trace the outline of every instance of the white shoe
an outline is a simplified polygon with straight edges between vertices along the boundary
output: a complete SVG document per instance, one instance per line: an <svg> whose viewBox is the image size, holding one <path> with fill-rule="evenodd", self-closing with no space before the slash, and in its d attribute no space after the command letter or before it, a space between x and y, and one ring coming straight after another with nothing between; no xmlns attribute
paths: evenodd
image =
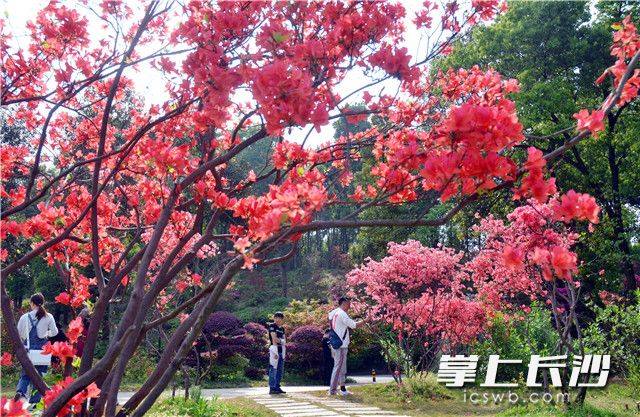
<svg viewBox="0 0 640 417"><path fill-rule="evenodd" d="M351 394L351 392L347 390L340 390L340 393L342 396L346 396Z"/></svg>

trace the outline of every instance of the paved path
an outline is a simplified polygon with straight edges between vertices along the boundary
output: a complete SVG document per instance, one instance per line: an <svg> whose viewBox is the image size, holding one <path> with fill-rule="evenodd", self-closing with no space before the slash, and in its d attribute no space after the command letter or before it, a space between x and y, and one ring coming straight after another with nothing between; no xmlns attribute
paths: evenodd
<svg viewBox="0 0 640 417"><path fill-rule="evenodd" d="M210 389L203 389L202 392L203 397L208 398L216 397L221 398L250 397L255 397L264 396L268 391L268 387L247 387L243 388L232 388ZM327 391L329 387L316 385L312 386L285 386L282 388L288 393L296 393L316 391ZM349 376L357 383L348 385L362 385L372 383L372 376ZM134 392L120 392L118 395L118 401L121 405L132 396ZM377 383L385 383L393 380L392 376L382 375L377 376Z"/></svg>
<svg viewBox="0 0 640 417"><path fill-rule="evenodd" d="M265 395L252 397L252 400L263 405L276 413L282 417L409 417L375 407L351 402L342 397L335 396L331 397L319 397L306 393L292 393L285 396L271 396Z"/></svg>

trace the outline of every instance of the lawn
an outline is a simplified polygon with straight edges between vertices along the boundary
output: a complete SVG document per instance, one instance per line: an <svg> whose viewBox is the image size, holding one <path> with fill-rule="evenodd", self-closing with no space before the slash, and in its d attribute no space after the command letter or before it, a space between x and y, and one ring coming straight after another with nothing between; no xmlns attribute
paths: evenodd
<svg viewBox="0 0 640 417"><path fill-rule="evenodd" d="M401 388L394 383L367 385L349 388L352 393L348 400L399 412L415 417L443 417L466 416L507 417L516 416L547 417L637 417L640 413L637 408L639 398L633 395L628 387L619 383L610 383L607 388L599 390L594 389L588 392L586 404L583 408L566 410L563 405L554 406L541 404L511 405L505 401L500 404L494 404L492 400L485 404L474 404L464 401L465 391L448 389L435 381L435 377L430 375L416 380L407 379ZM515 391L523 398L531 393ZM484 390L472 388L467 391L467 398L470 392ZM491 394L498 394L502 391L492 391ZM326 393L318 393L319 396L326 396Z"/></svg>
<svg viewBox="0 0 640 417"><path fill-rule="evenodd" d="M247 398L239 398L220 400L215 399L211 400L201 399L203 398L185 400L182 398L169 398L158 401L146 415L150 417L277 417L277 414L263 406L258 404Z"/></svg>

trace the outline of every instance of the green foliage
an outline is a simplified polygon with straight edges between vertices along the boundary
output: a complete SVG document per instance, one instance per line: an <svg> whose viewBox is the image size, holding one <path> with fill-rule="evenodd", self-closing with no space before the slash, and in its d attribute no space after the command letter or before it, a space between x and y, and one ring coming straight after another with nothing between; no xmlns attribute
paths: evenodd
<svg viewBox="0 0 640 417"><path fill-rule="evenodd" d="M569 122L580 104L566 98L574 95L578 89L593 94L593 82L609 64L610 32L586 25L591 18L587 3L583 2L511 2L507 13L499 17L494 25L475 28L470 39L457 45L452 54L441 63L438 67L470 67L475 64L484 67L493 67L506 77L517 78L521 84L521 92L518 96L519 116L526 126L534 126L534 130L557 130L557 124Z"/></svg>
<svg viewBox="0 0 640 417"><path fill-rule="evenodd" d="M424 372L420 372L409 378L405 378L400 391L408 396L434 399L447 399L452 398L450 394L444 386L437 381L437 376L431 373Z"/></svg>
<svg viewBox="0 0 640 417"><path fill-rule="evenodd" d="M333 308L333 307L316 299L305 299L301 300L292 300L283 311L285 315L285 323L291 331L299 327L307 325L314 325L323 329L327 327L328 323L328 314Z"/></svg>
<svg viewBox="0 0 640 417"><path fill-rule="evenodd" d="M640 300L640 291L636 291L636 303L628 305L613 303L603 307L595 307L596 319L584 331L585 345L589 352L600 354L610 354L612 358L612 367L615 372L629 378L629 382L634 385L636 390L640 392Z"/></svg>
<svg viewBox="0 0 640 417"><path fill-rule="evenodd" d="M149 411L148 415L152 417L186 416L193 417L264 417L274 415L258 406L254 407L247 405L236 404L216 399L207 400L199 396L195 398L186 399L182 398L171 398L160 401Z"/></svg>
<svg viewBox="0 0 640 417"><path fill-rule="evenodd" d="M135 360L128 361L124 376L124 382L128 384L141 384L146 381L146 380L156 367L156 360L152 358L144 352L140 352L135 356Z"/></svg>
<svg viewBox="0 0 640 417"><path fill-rule="evenodd" d="M594 89L594 81L613 61L609 54L612 28L611 24L634 12L637 21L638 4L633 2L598 2L595 8L588 2L557 2L553 1L509 3L509 10L492 25L475 27L470 35L457 43L452 54L435 65L435 69L479 66L483 68L493 67L505 77L518 79L522 89L516 97L519 120L530 129L526 133L543 136L574 125L573 114L582 108L596 107L608 93L610 82ZM609 116L606 131L596 140L588 140L573 148L553 170L559 189L565 191L572 189L591 193L602 207L602 221L594 233L584 233L578 250L585 291L596 291L600 289L621 290L624 276L628 282L633 278L633 262L640 261L637 245L638 237L638 217L634 213L640 203L640 171L636 168L640 156L640 145L637 140L640 129L640 109L636 102ZM530 140L526 143L547 151L559 146L572 135L568 134L542 139Z"/></svg>
<svg viewBox="0 0 640 417"><path fill-rule="evenodd" d="M437 381L436 375L430 373L422 372L410 377L405 377L401 384L394 383L382 384L374 384L360 387L358 393L362 393L366 397L372 397L391 405L397 405L415 402L425 400L445 400L453 398L453 393Z"/></svg>
<svg viewBox="0 0 640 417"><path fill-rule="evenodd" d="M522 364L514 364L499 367L499 372L497 380L506 382L519 380L526 371L526 366L532 354L551 355L558 341L558 335L552 325L549 312L539 304L534 303L531 307L531 311L521 320L508 321L503 313L498 313L492 320L489 326L488 337L476 343L472 348L473 353L480 356L480 374L486 373L487 362L489 355L496 354L504 358L522 360Z"/></svg>
<svg viewBox="0 0 640 417"><path fill-rule="evenodd" d="M361 263L368 257L379 259L387 255L387 242L403 242L409 239L415 239L428 246L435 246L440 240L440 229L431 227L380 227L378 228L364 228L360 229L355 240L350 247L349 252L355 263ZM418 209L401 206L393 207L373 207L364 211L359 218L363 220L373 219L390 218L410 217L413 211L419 211L434 202L425 201L420 204ZM426 219L433 219L442 215L450 208L448 204L443 204L430 209Z"/></svg>
<svg viewBox="0 0 640 417"><path fill-rule="evenodd" d="M260 303L256 300L249 300L237 310L233 313L243 322L258 322L265 323L272 320L273 313L283 310L289 303L289 299L285 297L281 297L269 298L265 297ZM265 294L261 293L264 298Z"/></svg>
<svg viewBox="0 0 640 417"><path fill-rule="evenodd" d="M520 406L512 407L498 415L498 417L513 417L517 416L538 417L619 417L620 414L610 411L601 409L587 405L580 407L573 407L566 409L562 407L553 407L549 406L545 407L538 405L530 405L528 406Z"/></svg>
<svg viewBox="0 0 640 417"><path fill-rule="evenodd" d="M210 375L213 380L223 381L242 381L246 380L245 373L250 365L249 359L239 354L235 354L222 362L214 364L211 369Z"/></svg>
<svg viewBox="0 0 640 417"><path fill-rule="evenodd" d="M69 311L69 307L60 304L54 301L57 295L66 290L64 282L62 280L55 270L51 267L41 258L37 257L32 261L30 263L29 269L33 274L35 286L35 290L42 293L48 302L47 307L54 316L56 317Z"/></svg>
<svg viewBox="0 0 640 417"><path fill-rule="evenodd" d="M378 343L380 344L383 358L388 365L393 369L401 369L403 374L409 376L413 375L416 371L411 355L397 343L397 337L392 331L388 331L384 332L380 332Z"/></svg>
<svg viewBox="0 0 640 417"><path fill-rule="evenodd" d="M640 360L637 356L636 358L632 359L628 365L628 373L627 380L629 384L630 388L635 395L640 396Z"/></svg>

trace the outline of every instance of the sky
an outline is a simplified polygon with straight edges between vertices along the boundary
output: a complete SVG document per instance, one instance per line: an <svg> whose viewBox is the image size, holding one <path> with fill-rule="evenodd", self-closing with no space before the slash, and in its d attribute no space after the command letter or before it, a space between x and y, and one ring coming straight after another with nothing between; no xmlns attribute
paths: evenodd
<svg viewBox="0 0 640 417"><path fill-rule="evenodd" d="M29 40L26 25L28 21L33 20L40 9L48 4L49 0L0 0L0 11L7 22L7 26L20 48L27 47ZM140 67L140 71L126 70L125 75L133 80L137 93L145 97L145 101L147 105L162 103L168 98L164 90L165 82L158 72L148 65ZM406 38L403 46L407 47L410 55L417 56L424 55L426 42L411 22L416 13L420 8L423 1L408 0L403 2L406 10ZM285 138L292 141L301 142L307 135L311 131L306 143L313 147L331 140L335 132L331 124L323 126L319 133L309 125L302 128L295 128L285 134ZM343 97L371 80L355 69L335 90ZM369 90L372 95L376 95L383 87L385 92L396 91L397 87L397 80L393 79L380 84ZM104 31L99 20L89 18L89 32L93 34ZM84 6L80 5L76 0L60 0L70 8L82 10ZM352 103L360 100L362 92L353 96ZM240 94L236 99L240 101L246 101L248 94L244 97ZM128 0L132 4L139 4L139 0ZM88 1L99 4L97 0Z"/></svg>

